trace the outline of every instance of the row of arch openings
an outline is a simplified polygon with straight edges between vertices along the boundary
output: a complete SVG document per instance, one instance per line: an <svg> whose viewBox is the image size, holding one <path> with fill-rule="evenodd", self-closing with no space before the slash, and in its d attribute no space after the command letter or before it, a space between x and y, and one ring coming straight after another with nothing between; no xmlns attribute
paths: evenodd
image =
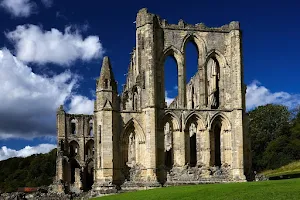
<svg viewBox="0 0 300 200"><path fill-rule="evenodd" d="M79 132L78 129L78 121L76 119L72 118L70 121L69 126L70 124L69 128L70 132L71 135L75 135ZM93 121L91 118L88 123L88 127L87 134L88 136L92 137L94 136L93 125Z"/></svg>
<svg viewBox="0 0 300 200"><path fill-rule="evenodd" d="M184 135L179 130L178 122L174 116L168 113L164 118L163 122L164 124L163 128L164 136L164 153L163 158L164 164L167 169L171 169L175 163L179 164L180 160L184 157L185 163L180 164L184 164L188 163L190 167L194 167L198 165L212 166L216 166L221 167L222 163L226 163L230 165L231 161L231 137L229 129L228 121L222 116L216 116L213 120L211 124L211 129L208 131L204 130L204 126L201 119L196 115L192 115L185 124ZM173 147L177 145L178 148ZM176 149L177 153L173 150ZM182 145L181 148L178 145ZM182 146L186 147L184 149L182 147ZM183 150L177 150L179 149L183 149Z"/></svg>
<svg viewBox="0 0 300 200"><path fill-rule="evenodd" d="M207 57L205 63L203 60L205 49L199 41L196 43L196 39L193 35L184 40L183 51L183 56L181 56L181 52L172 47L166 50L163 55L162 64L163 73L159 77L164 83L158 82L159 92L163 98L163 103L165 107L170 107L175 108L183 106L184 107L188 107L194 109L201 104L203 104L212 109L217 109L220 104L220 64L214 53ZM203 83L197 84L192 80L197 75L205 78ZM190 87L186 88L186 87L190 82ZM204 98L204 102L202 102L200 98ZM204 68L200 65L205 64ZM201 93L204 95L196 95Z"/></svg>

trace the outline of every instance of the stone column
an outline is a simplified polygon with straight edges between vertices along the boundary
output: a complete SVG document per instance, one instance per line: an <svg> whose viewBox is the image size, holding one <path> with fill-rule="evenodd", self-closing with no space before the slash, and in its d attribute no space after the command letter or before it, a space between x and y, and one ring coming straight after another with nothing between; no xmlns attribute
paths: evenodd
<svg viewBox="0 0 300 200"><path fill-rule="evenodd" d="M185 164L189 164L190 162L190 134L188 129L187 131L185 131L183 132L184 136L184 143L185 145L184 144L185 154Z"/></svg>
<svg viewBox="0 0 300 200"><path fill-rule="evenodd" d="M185 71L184 67L183 62L180 58L177 59L178 75L178 107L180 108L184 108L186 105L186 88Z"/></svg>
<svg viewBox="0 0 300 200"><path fill-rule="evenodd" d="M145 119L146 125L145 129L146 139L146 160L147 176L147 180L151 182L156 182L157 158L157 145L156 136L158 132L157 133L156 124L156 114L155 108L147 108L143 111L145 111Z"/></svg>
<svg viewBox="0 0 300 200"><path fill-rule="evenodd" d="M244 149L243 142L243 128L242 119L243 111L241 110L234 110L232 113L233 118L235 119L233 123L231 123L235 125L232 128L233 133L232 136L232 171L233 179L237 180L238 181L245 181L246 179L244 173L244 164L243 147Z"/></svg>
<svg viewBox="0 0 300 200"><path fill-rule="evenodd" d="M57 155L56 170L56 181L64 180L63 179L63 160L61 155L59 155L60 153L59 151Z"/></svg>
<svg viewBox="0 0 300 200"><path fill-rule="evenodd" d="M77 168L75 168L75 179L74 186L79 189L83 188L82 187L81 176L80 178L81 169Z"/></svg>
<svg viewBox="0 0 300 200"><path fill-rule="evenodd" d="M209 167L210 165L211 152L209 151L211 151L210 142L210 132L207 128L204 132L203 130L203 137L202 144L203 148L202 152L203 150L203 155L202 162L203 162L205 167Z"/></svg>
<svg viewBox="0 0 300 200"><path fill-rule="evenodd" d="M201 130L197 130L196 137L196 143L197 159L197 164L198 166L202 164L204 164L204 162L205 154L204 156L205 150L204 152L205 146L204 147L205 139L205 130L199 129Z"/></svg>
<svg viewBox="0 0 300 200"><path fill-rule="evenodd" d="M176 167L180 167L185 165L185 142L184 133L178 130L174 130L176 131L173 131L173 144L174 162L174 166Z"/></svg>

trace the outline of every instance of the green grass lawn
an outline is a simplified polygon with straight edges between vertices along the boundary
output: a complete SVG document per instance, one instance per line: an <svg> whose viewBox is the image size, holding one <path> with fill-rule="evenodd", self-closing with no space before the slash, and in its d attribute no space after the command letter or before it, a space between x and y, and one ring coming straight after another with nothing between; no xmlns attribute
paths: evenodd
<svg viewBox="0 0 300 200"><path fill-rule="evenodd" d="M176 200L243 200L300 200L300 179L289 179L287 180L255 182L239 183L217 184L185 186L168 187L141 191L124 193L120 194L101 197L95 199L108 200L134 200L138 199L145 200L157 200L161 199L165 200L169 199Z"/></svg>
<svg viewBox="0 0 300 200"><path fill-rule="evenodd" d="M268 177L272 177L276 176L292 174L296 174L300 173L300 161L296 161L294 162L293 162L287 165L281 167L277 169L272 170L268 170L261 173Z"/></svg>

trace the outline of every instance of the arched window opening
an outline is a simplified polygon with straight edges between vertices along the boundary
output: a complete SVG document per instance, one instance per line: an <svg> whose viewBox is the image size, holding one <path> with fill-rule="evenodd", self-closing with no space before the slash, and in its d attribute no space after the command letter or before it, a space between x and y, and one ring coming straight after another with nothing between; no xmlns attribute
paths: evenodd
<svg viewBox="0 0 300 200"><path fill-rule="evenodd" d="M208 94L207 99L208 105L211 109L215 109L219 108L220 99L219 96L219 87L220 73L220 69L218 61L214 58L210 58L208 62L207 63L207 90Z"/></svg>
<svg viewBox="0 0 300 200"><path fill-rule="evenodd" d="M108 79L105 79L104 82L104 88L107 89L108 87Z"/></svg>
<svg viewBox="0 0 300 200"><path fill-rule="evenodd" d="M192 38L185 44L184 53L185 64L186 76L186 83L188 84L198 71L198 49L196 44Z"/></svg>
<svg viewBox="0 0 300 200"><path fill-rule="evenodd" d="M60 146L59 144L60 148L60 151L64 151L64 141L62 140L60 140Z"/></svg>
<svg viewBox="0 0 300 200"><path fill-rule="evenodd" d="M78 154L79 150L79 146L77 142L76 141L72 141L69 145L70 151L70 156L73 157L74 157Z"/></svg>
<svg viewBox="0 0 300 200"><path fill-rule="evenodd" d="M138 110L139 108L138 109L139 105L139 99L138 90L136 86L133 90L133 110Z"/></svg>
<svg viewBox="0 0 300 200"><path fill-rule="evenodd" d="M216 166L220 167L221 165L221 143L220 138L221 128L221 124L217 122L213 128L212 132L210 134L210 140L211 156L211 160L210 162L211 166Z"/></svg>
<svg viewBox="0 0 300 200"><path fill-rule="evenodd" d="M164 127L164 143L165 161L165 166L169 169L171 169L173 165L173 132L172 123L168 122L167 121Z"/></svg>
<svg viewBox="0 0 300 200"><path fill-rule="evenodd" d="M77 120L73 119L71 121L71 134L75 135L76 133L76 121Z"/></svg>
<svg viewBox="0 0 300 200"><path fill-rule="evenodd" d="M190 165L191 167L195 167L197 163L197 158L196 141L196 128L197 130L195 123L191 123L189 128L190 142Z"/></svg>
<svg viewBox="0 0 300 200"><path fill-rule="evenodd" d="M93 140L89 140L86 144L85 149L85 154L87 158L89 158L93 157L94 153L94 141Z"/></svg>
<svg viewBox="0 0 300 200"><path fill-rule="evenodd" d="M94 136L93 129L93 121L91 120L90 119L89 124L88 135L92 137Z"/></svg>
<svg viewBox="0 0 300 200"><path fill-rule="evenodd" d="M85 168L86 182L86 188L84 189L88 190L92 189L92 186L94 182L94 164L92 159L87 165Z"/></svg>
<svg viewBox="0 0 300 200"><path fill-rule="evenodd" d="M127 162L130 167L135 165L136 161L136 148L135 133L133 132L131 132L129 136L128 145L128 162Z"/></svg>
<svg viewBox="0 0 300 200"><path fill-rule="evenodd" d="M74 184L76 182L80 182L80 166L76 160L72 159L70 165L71 163L71 184Z"/></svg>
<svg viewBox="0 0 300 200"><path fill-rule="evenodd" d="M169 56L165 59L164 68L164 90L161 90L165 92L165 103L168 108L174 100L175 100L178 95L178 69L176 61L174 57L175 56Z"/></svg>
<svg viewBox="0 0 300 200"><path fill-rule="evenodd" d="M132 177L130 175L130 169L134 168L134 167L136 164L136 146L137 148L136 141L136 136L133 128L130 128L128 135L126 133L126 138L124 138L123 145L123 151L122 149L124 167L123 170L123 174L125 178L125 180L131 180Z"/></svg>

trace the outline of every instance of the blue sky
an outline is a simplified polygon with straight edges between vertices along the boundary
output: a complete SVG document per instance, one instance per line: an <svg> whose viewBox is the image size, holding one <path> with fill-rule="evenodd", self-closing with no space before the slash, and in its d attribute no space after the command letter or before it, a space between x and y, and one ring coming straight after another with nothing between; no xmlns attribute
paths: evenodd
<svg viewBox="0 0 300 200"><path fill-rule="evenodd" d="M232 21L240 21L243 34L244 76L248 86L247 95L247 110L268 103L281 103L291 107L300 103L300 87L298 87L298 76L300 69L298 62L300 41L299 10L300 4L296 1L219 1L196 1L185 4L181 1L90 1L86 2L66 0L0 0L1 7L0 18L0 66L1 70L0 81L5 83L0 86L0 140L0 160L13 156L24 156L32 153L46 151L54 146L48 145L46 149L44 144L55 144L55 108L63 102L67 111L75 113L91 113L94 98L95 80L99 75L103 56L110 56L114 73L119 85L119 92L125 81L125 74L128 68L130 57L130 53L135 45L135 26L134 22L139 9L147 7L150 12L157 14L171 23L177 23L181 19L190 24L194 24L202 22L209 26L221 26ZM174 98L176 94L176 79L172 78L176 76L175 64L172 59L167 59L165 66L169 69L166 89L169 98ZM190 78L195 71L197 62L195 46L189 44L187 48L187 73Z"/></svg>

